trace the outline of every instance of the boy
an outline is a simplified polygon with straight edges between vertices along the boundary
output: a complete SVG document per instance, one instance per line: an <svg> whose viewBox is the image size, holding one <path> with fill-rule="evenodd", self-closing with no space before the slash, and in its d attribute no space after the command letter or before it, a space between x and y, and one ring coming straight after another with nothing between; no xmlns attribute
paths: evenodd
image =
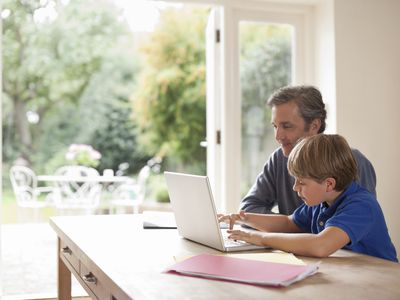
<svg viewBox="0 0 400 300"><path fill-rule="evenodd" d="M291 152L288 158L288 171L295 179L293 189L304 202L292 215L270 215L247 213L241 210L239 214L220 216L219 221L230 222L229 238L236 240L240 240L259 245L263 245L304 256L326 257L341 248L378 257L397 262L396 251L391 241L382 211L374 195L355 182L357 178L357 166L351 150L344 138L338 135L331 135L320 134L302 139ZM240 222L259 230L261 232L246 232L239 230L232 230L236 221Z"/></svg>

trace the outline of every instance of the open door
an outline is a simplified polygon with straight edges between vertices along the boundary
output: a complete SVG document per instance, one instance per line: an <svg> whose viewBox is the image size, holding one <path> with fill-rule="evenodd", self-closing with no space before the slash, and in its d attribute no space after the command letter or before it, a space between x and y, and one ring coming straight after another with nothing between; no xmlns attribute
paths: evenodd
<svg viewBox="0 0 400 300"><path fill-rule="evenodd" d="M207 172L215 199L214 199L217 211L221 211L223 204L221 193L221 170L220 166L221 154L221 89L222 78L221 57L221 25L221 8L216 7L211 10L206 29L206 84L207 88L206 99L206 104L207 120L206 129L207 133L206 140L202 145L207 147Z"/></svg>
<svg viewBox="0 0 400 300"><path fill-rule="evenodd" d="M270 113L265 103L271 93L283 85L311 82L305 66L310 66L309 48L306 49L307 36L310 13L307 7L295 13L290 12L283 6L281 11L272 11L266 6L243 9L232 4L213 8L210 13L206 30L206 59L207 137L203 145L207 147L207 171L215 199L217 212L237 212L241 200L253 183L271 152L277 147L270 124Z"/></svg>

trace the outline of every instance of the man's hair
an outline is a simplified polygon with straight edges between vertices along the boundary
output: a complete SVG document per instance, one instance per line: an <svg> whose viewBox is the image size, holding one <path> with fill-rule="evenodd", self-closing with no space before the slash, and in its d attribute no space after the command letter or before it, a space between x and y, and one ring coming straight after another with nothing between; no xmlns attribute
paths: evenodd
<svg viewBox="0 0 400 300"><path fill-rule="evenodd" d="M303 139L295 146L289 155L288 160L288 171L292 176L300 178L309 178L321 182L330 176L336 180L335 190L340 191L344 190L352 181L357 179L357 164L351 149L346 141L342 136L338 135L317 134Z"/></svg>
<svg viewBox="0 0 400 300"><path fill-rule="evenodd" d="M299 111L301 116L305 122L306 126L307 131L310 125L314 119L320 119L321 123L321 126L318 133L324 132L326 125L326 115L327 115L320 91L316 87L310 86L302 85L304 86L289 86L283 87L274 92L270 97L267 102L269 107L277 106L293 101L297 104Z"/></svg>

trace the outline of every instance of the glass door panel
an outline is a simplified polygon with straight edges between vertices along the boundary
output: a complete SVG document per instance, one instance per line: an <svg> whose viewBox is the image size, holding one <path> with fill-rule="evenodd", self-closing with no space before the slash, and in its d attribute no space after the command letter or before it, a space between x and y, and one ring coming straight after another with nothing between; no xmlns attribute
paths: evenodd
<svg viewBox="0 0 400 300"><path fill-rule="evenodd" d="M271 122L271 112L266 103L273 91L292 82L294 29L292 25L258 22L240 21L239 26L240 62L241 109L242 123L241 131L242 137L241 194L242 198L254 182L256 177L261 171L264 164L273 150L277 147Z"/></svg>

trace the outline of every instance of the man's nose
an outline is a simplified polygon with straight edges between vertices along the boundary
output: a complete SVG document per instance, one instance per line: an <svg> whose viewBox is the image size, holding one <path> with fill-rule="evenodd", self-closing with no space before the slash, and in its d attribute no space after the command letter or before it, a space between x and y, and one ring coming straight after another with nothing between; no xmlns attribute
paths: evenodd
<svg viewBox="0 0 400 300"><path fill-rule="evenodd" d="M275 139L279 141L279 140L283 140L284 138L284 130L281 128L277 127L275 130Z"/></svg>

